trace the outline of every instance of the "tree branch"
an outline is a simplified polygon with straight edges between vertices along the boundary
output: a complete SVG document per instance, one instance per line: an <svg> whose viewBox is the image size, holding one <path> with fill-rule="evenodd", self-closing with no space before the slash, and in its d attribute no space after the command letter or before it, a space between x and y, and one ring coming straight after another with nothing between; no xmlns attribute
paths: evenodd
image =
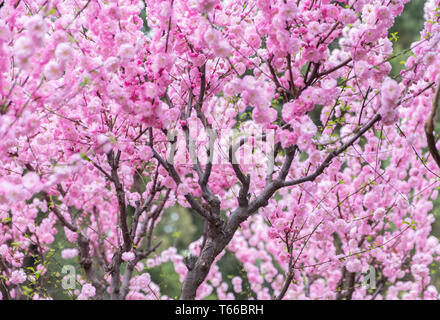
<svg viewBox="0 0 440 320"><path fill-rule="evenodd" d="M291 181L287 181L282 184L283 187L292 186L309 181L314 181L318 176L324 172L325 168L329 166L332 160L352 145L367 131L376 123L382 119L381 114L376 114L376 116L372 119L353 136L349 141L344 144L338 149L334 151L329 154L321 165L311 174L305 177L299 178Z"/></svg>
<svg viewBox="0 0 440 320"><path fill-rule="evenodd" d="M438 167L440 168L440 155L437 149L435 140L433 132L434 132L434 121L436 114L436 113L440 98L440 85L437 85L437 87L433 101L432 106L431 112L426 121L425 126L425 132L429 151L433 157Z"/></svg>
<svg viewBox="0 0 440 320"><path fill-rule="evenodd" d="M111 175L114 186L115 186L119 209L120 213L120 217L119 221L122 232L124 243L124 251L129 251L131 248L132 241L127 223L127 211L125 197L125 192L123 187L120 181L118 173L119 162L121 153L119 150L115 158L113 150L108 153L107 158L111 168Z"/></svg>

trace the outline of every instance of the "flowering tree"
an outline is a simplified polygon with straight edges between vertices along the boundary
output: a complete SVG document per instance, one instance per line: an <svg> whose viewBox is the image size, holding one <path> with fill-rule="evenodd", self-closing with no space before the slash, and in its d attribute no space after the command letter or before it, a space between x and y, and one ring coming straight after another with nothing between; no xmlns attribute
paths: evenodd
<svg viewBox="0 0 440 320"><path fill-rule="evenodd" d="M149 275L149 268L171 261L182 282L181 299L202 299L215 291L219 299L233 298L242 291L242 281L248 280L253 297L260 299L352 299L439 298L438 292L431 282L428 266L439 259L440 244L431 233L433 200L437 198L440 159L434 133L440 69L439 48L439 0L429 0L425 6L425 26L420 41L413 44L404 70L396 77L390 77L391 61L395 57L388 31L408 0L148 0L144 1L124 0L3 0L0 5L0 298L52 298L45 287L49 278L47 263L53 253L55 236L64 238L63 258L76 258L82 269L77 279L82 289L69 292L78 299L168 299ZM185 207L205 221L202 238L194 240L185 256L173 247L163 248L153 233L165 209L176 205ZM232 278L233 288L229 289L217 263L227 250L243 265L245 276ZM360 286L365 271L374 270L376 286Z"/></svg>

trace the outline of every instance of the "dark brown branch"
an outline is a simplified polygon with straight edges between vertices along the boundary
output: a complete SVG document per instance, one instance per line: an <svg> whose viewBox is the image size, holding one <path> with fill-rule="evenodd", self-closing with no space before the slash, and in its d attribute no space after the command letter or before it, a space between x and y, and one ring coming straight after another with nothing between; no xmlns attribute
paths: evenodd
<svg viewBox="0 0 440 320"><path fill-rule="evenodd" d="M437 149L434 134L433 135L434 129L434 121L436 114L436 113L440 98L440 85L437 85L437 87L433 101L432 106L431 112L426 121L425 126L425 132L429 151L434 159L438 167L440 168L440 155Z"/></svg>
<svg viewBox="0 0 440 320"><path fill-rule="evenodd" d="M199 71L201 72L201 76L200 91L197 104L197 108L201 108L203 104L206 88L206 63L202 65Z"/></svg>
<svg viewBox="0 0 440 320"><path fill-rule="evenodd" d="M348 278L347 293L346 298L347 296L347 300L352 300L353 292L354 294L355 285L356 273L354 272L349 272Z"/></svg>
<svg viewBox="0 0 440 320"><path fill-rule="evenodd" d="M111 168L111 175L114 186L115 186L119 209L120 213L119 222L122 232L124 243L124 251L129 251L131 248L132 241L127 223L127 210L125 198L125 192L123 186L120 181L118 173L119 162L121 153L119 150L115 158L113 150L107 154L107 158Z"/></svg>
<svg viewBox="0 0 440 320"><path fill-rule="evenodd" d="M321 165L311 174L305 177L299 178L291 181L287 181L283 183L283 187L296 185L302 183L309 181L314 181L319 175L323 173L325 169L330 165L332 160L352 145L367 131L376 123L381 120L382 116L378 114L372 119L363 127L348 141L339 148L329 154Z"/></svg>
<svg viewBox="0 0 440 320"><path fill-rule="evenodd" d="M239 193L238 202L240 207L247 207L248 203L248 202L247 198L250 184L250 176L243 173L241 169L239 164L237 162L235 155L236 148L233 148L232 145L229 149L229 160L236 175L241 184L241 187Z"/></svg>
<svg viewBox="0 0 440 320"><path fill-rule="evenodd" d="M334 67L329 69L322 72L317 75L318 78L324 76L333 72L343 67L348 64L348 63L352 61L352 58L348 58L348 59L342 62Z"/></svg>
<svg viewBox="0 0 440 320"><path fill-rule="evenodd" d="M46 201L48 205L51 210L56 216L59 219L63 226L67 227L70 230L74 232L76 232L78 231L77 227L70 223L65 219L63 215L56 206L54 202L51 200L49 195L45 192L44 193L44 198Z"/></svg>
<svg viewBox="0 0 440 320"><path fill-rule="evenodd" d="M6 300L10 300L11 298L9 291L11 291L10 290L6 284L4 279L0 277L0 293L2 293L3 299ZM3 274L3 270L7 271L6 270L6 268L3 264L1 258L0 261L0 275Z"/></svg>
<svg viewBox="0 0 440 320"><path fill-rule="evenodd" d="M162 166L163 167L167 170L168 174L172 177L176 184L178 184L182 183L182 181L179 175L173 165L169 163L152 148L153 153L153 157L157 159ZM215 218L214 220L212 216L210 216L209 212L202 207L199 202L195 199L193 195L189 193L185 195L185 197L188 202L194 210L198 213L204 218L213 223L215 223Z"/></svg>
<svg viewBox="0 0 440 320"><path fill-rule="evenodd" d="M90 256L90 243L89 239L80 232L78 235L79 257L79 263L84 270L87 278L95 287L97 291L97 297L102 297L103 293L104 295L105 287L98 278L92 267L93 262Z"/></svg>
<svg viewBox="0 0 440 320"><path fill-rule="evenodd" d="M382 275L382 278L378 285L377 289L376 289L371 298L371 300L375 300L378 295L384 291L385 287L385 285L388 279Z"/></svg>
<svg viewBox="0 0 440 320"><path fill-rule="evenodd" d="M105 175L105 176L108 180L113 182L113 178L110 175L110 174L105 171L102 167L92 160L90 158L90 162L94 165L93 166L96 168Z"/></svg>

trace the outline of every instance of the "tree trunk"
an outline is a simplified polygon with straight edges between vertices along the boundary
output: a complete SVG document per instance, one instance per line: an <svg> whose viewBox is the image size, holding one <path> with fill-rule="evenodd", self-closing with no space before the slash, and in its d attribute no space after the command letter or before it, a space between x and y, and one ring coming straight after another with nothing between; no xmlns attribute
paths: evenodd
<svg viewBox="0 0 440 320"><path fill-rule="evenodd" d="M180 300L195 300L197 289L205 279L215 259L221 251L223 251L226 246L232 238L227 236L222 232L218 232L215 236L207 236L205 244L199 256L193 264L187 263L188 272L182 286L182 288Z"/></svg>

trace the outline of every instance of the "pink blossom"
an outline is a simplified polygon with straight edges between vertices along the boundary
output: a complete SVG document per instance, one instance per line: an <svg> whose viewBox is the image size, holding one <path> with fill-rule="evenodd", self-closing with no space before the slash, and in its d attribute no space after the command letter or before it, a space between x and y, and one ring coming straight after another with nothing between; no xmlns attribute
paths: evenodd
<svg viewBox="0 0 440 320"><path fill-rule="evenodd" d="M135 258L135 254L132 252L124 252L122 255L122 260L129 262L129 261L133 261Z"/></svg>
<svg viewBox="0 0 440 320"><path fill-rule="evenodd" d="M435 63L437 55L433 52L429 52L424 56L423 61L423 63L428 66L433 65L431 64Z"/></svg>
<svg viewBox="0 0 440 320"><path fill-rule="evenodd" d="M396 81L388 78L383 83L381 87L381 96L383 101L396 101L400 94L400 90L399 86Z"/></svg>
<svg viewBox="0 0 440 320"><path fill-rule="evenodd" d="M65 249L61 251L61 257L64 259L70 259L75 258L78 254L78 249L74 248L70 248L72 249Z"/></svg>
<svg viewBox="0 0 440 320"><path fill-rule="evenodd" d="M382 220L382 219L385 215L386 212L385 209L381 208L379 208L374 211L374 218L377 220Z"/></svg>
<svg viewBox="0 0 440 320"><path fill-rule="evenodd" d="M282 6L280 11L280 15L283 19L287 20L294 19L296 16L298 12L298 8L294 2L292 1L286 1Z"/></svg>
<svg viewBox="0 0 440 320"><path fill-rule="evenodd" d="M44 73L45 77L49 80L57 80L62 76L64 71L61 66L60 64L55 61L51 61L45 66Z"/></svg>
<svg viewBox="0 0 440 320"><path fill-rule="evenodd" d="M276 118L276 110L268 107L266 108L255 108L253 112L253 117L256 123L267 124L272 123Z"/></svg>
<svg viewBox="0 0 440 320"><path fill-rule="evenodd" d="M46 31L46 24L42 16L36 15L35 16L31 16L26 23L26 28L31 36L35 38L42 38L44 35Z"/></svg>
<svg viewBox="0 0 440 320"><path fill-rule="evenodd" d="M26 36L22 36L15 41L14 46L14 52L16 57L21 58L28 58L33 54L35 50L35 46L33 40L30 38Z"/></svg>
<svg viewBox="0 0 440 320"><path fill-rule="evenodd" d="M16 284L20 284L26 281L27 276L26 275L24 271L20 269L21 270L16 270L12 272L10 279L11 283Z"/></svg>
<svg viewBox="0 0 440 320"><path fill-rule="evenodd" d="M347 262L346 267L349 272L361 272L362 270L362 264L360 260L358 259L351 259Z"/></svg>
<svg viewBox="0 0 440 320"><path fill-rule="evenodd" d="M11 33L9 28L8 26L4 21L0 21L0 41L9 42L11 37Z"/></svg>
<svg viewBox="0 0 440 320"><path fill-rule="evenodd" d="M139 152L140 158L144 161L148 161L152 158L153 154L151 147L147 146L144 146L140 148Z"/></svg>
<svg viewBox="0 0 440 320"><path fill-rule="evenodd" d="M91 297L95 296L96 292L96 290L94 286L88 283L87 283L82 286L81 295L86 299L90 298ZM79 296L78 299L80 299Z"/></svg>
<svg viewBox="0 0 440 320"><path fill-rule="evenodd" d="M191 191L190 187L186 184L184 183L182 183L178 185L177 193L185 196L186 195L191 192Z"/></svg>
<svg viewBox="0 0 440 320"><path fill-rule="evenodd" d="M121 45L118 51L118 55L121 59L126 60L132 59L134 57L135 53L135 48L130 44L124 44L122 45Z"/></svg>
<svg viewBox="0 0 440 320"><path fill-rule="evenodd" d="M59 61L68 61L72 59L74 55L74 53L72 47L67 43L61 43L56 47L55 54L55 55Z"/></svg>
<svg viewBox="0 0 440 320"><path fill-rule="evenodd" d="M316 126L312 121L308 121L301 125L301 134L309 138L313 137L316 134L317 130Z"/></svg>
<svg viewBox="0 0 440 320"><path fill-rule="evenodd" d="M339 18L342 23L346 24L350 24L354 23L357 19L356 13L353 10L349 9L343 9L340 11L340 15Z"/></svg>
<svg viewBox="0 0 440 320"><path fill-rule="evenodd" d="M112 147L110 142L110 138L107 135L101 134L97 137L96 141L97 140L98 149L102 150L105 153L111 152L110 151Z"/></svg>
<svg viewBox="0 0 440 320"><path fill-rule="evenodd" d="M110 57L105 61L104 66L109 72L116 72L120 65L120 61L118 58L114 57Z"/></svg>
<svg viewBox="0 0 440 320"><path fill-rule="evenodd" d="M215 7L219 2L219 0L197 0L198 9L202 12L208 12L215 8Z"/></svg>
<svg viewBox="0 0 440 320"><path fill-rule="evenodd" d="M41 187L41 183L40 178L37 173L31 171L31 172L26 173L23 177L23 186L26 188L35 192L38 192Z"/></svg>

